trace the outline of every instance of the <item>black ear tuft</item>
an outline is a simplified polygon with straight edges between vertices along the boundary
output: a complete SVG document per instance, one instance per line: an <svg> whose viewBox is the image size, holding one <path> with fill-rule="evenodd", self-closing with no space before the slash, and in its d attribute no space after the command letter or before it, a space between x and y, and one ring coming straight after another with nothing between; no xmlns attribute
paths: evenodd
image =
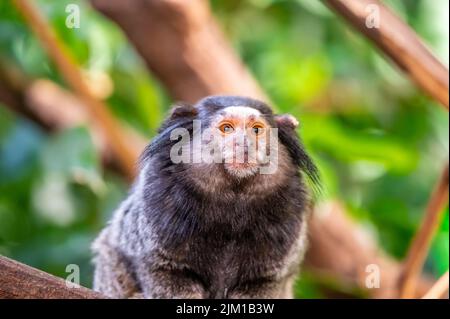
<svg viewBox="0 0 450 319"><path fill-rule="evenodd" d="M164 149L169 149L174 142L170 140L170 134L174 129L183 127L189 131L192 131L192 125L193 121L197 116L198 112L196 108L191 105L186 103L178 102L172 108L168 116L161 125L158 131L158 135L154 137L150 144L146 147L140 157L139 161L140 165L151 157L156 153Z"/></svg>
<svg viewBox="0 0 450 319"><path fill-rule="evenodd" d="M285 145L288 150L293 162L310 180L316 190L320 190L321 186L319 173L317 168L310 157L307 153L297 134L296 129L298 126L298 121L291 115L285 114L283 115L278 115L274 116L277 125L280 142Z"/></svg>
<svg viewBox="0 0 450 319"><path fill-rule="evenodd" d="M195 117L198 113L197 109L193 106L189 104L182 102L177 102L172 108L170 114L170 118L173 119L183 117Z"/></svg>
<svg viewBox="0 0 450 319"><path fill-rule="evenodd" d="M193 120L197 117L198 111L195 107L189 104L182 102L178 102L170 109L169 115L166 119L161 125L159 129L158 133L161 133L166 130L166 129L175 125L177 127L184 126L185 122L188 122Z"/></svg>
<svg viewBox="0 0 450 319"><path fill-rule="evenodd" d="M274 117L276 122L278 126L285 126L295 129L299 126L299 123L297 119L293 116L289 114L284 114L280 115L277 115Z"/></svg>

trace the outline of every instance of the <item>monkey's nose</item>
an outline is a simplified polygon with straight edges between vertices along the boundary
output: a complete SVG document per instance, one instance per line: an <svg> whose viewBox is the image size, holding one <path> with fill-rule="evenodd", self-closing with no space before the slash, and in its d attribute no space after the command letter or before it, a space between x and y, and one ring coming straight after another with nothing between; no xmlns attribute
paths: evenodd
<svg viewBox="0 0 450 319"><path fill-rule="evenodd" d="M235 150L237 151L241 151L245 154L247 155L249 150L248 143L244 142L246 143L240 143L236 142L235 145Z"/></svg>

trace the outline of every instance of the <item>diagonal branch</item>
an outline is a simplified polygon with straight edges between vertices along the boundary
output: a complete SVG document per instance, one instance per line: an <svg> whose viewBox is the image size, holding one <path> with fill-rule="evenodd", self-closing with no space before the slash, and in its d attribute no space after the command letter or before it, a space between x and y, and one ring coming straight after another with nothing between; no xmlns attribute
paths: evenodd
<svg viewBox="0 0 450 319"><path fill-rule="evenodd" d="M333 277L345 287L357 286L373 298L396 298L398 294L397 282L402 270L402 265L381 250L376 240L354 221L349 218L342 204L338 202L328 202L317 206L309 224L310 243L305 260L305 266L317 273ZM432 282L427 276L421 276L418 282L417 296L421 296L430 289ZM379 287L367 285L367 281L373 270L372 266L376 268L379 276Z"/></svg>
<svg viewBox="0 0 450 319"><path fill-rule="evenodd" d="M432 288L423 296L423 299L437 299L442 298L449 289L449 271L448 271L443 275L442 275Z"/></svg>
<svg viewBox="0 0 450 319"><path fill-rule="evenodd" d="M378 0L323 0L328 6L342 16L359 31L372 41L379 49L393 60L408 76L412 80L425 92L438 101L448 110L449 108L449 71L431 52L424 44L414 31L390 10ZM366 24L371 13L378 14L380 23L378 27L369 28Z"/></svg>
<svg viewBox="0 0 450 319"><path fill-rule="evenodd" d="M122 29L141 55L149 68L162 82L173 98L193 103L206 96L216 94L247 95L267 101L269 100L240 59L228 43L217 22L212 15L207 1L201 0L156 0L114 1L106 0L90 0L95 8L116 22Z"/></svg>
<svg viewBox="0 0 450 319"><path fill-rule="evenodd" d="M24 299L22 298L37 299L101 299L106 297L98 293L84 287L70 288L66 285L66 281L62 279L36 269L5 257L0 256L0 299Z"/></svg>
<svg viewBox="0 0 450 319"><path fill-rule="evenodd" d="M449 187L449 168L447 164L431 197L420 229L416 234L409 251L404 265L404 269L399 279L400 296L404 298L414 298L418 278L420 274L434 235L441 222L444 212L445 205L448 203Z"/></svg>
<svg viewBox="0 0 450 319"><path fill-rule="evenodd" d="M88 111L92 118L98 125L107 139L108 143L126 172L129 179L134 175L136 158L138 157L138 153L130 146L125 136L121 133L121 129L115 119L109 111L108 106L95 98L85 83L78 67L66 48L45 20L34 6L27 0L14 0L14 3L18 10L24 17L27 23L32 29L49 55L55 63L65 80L79 96L88 107Z"/></svg>
<svg viewBox="0 0 450 319"><path fill-rule="evenodd" d="M38 124L46 131L54 132L76 126L84 125L89 129L94 145L101 156L102 161L104 165L117 171L126 176L127 172L119 163L107 140L96 122L91 120L88 108L80 98L59 85L47 79L30 79L16 67L0 56L0 103L12 111ZM146 139L128 127L121 125L121 129L125 135L130 146L134 148L137 153L141 152L144 148L146 144Z"/></svg>

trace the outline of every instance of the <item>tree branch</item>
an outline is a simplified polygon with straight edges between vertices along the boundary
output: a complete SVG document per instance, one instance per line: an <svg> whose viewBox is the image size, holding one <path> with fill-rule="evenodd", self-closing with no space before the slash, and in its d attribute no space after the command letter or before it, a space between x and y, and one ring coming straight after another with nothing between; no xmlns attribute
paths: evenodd
<svg viewBox="0 0 450 319"><path fill-rule="evenodd" d="M443 275L442 275L436 283L423 297L423 299L437 299L442 298L449 289L449 271L448 271Z"/></svg>
<svg viewBox="0 0 450 319"><path fill-rule="evenodd" d="M128 142L122 133L118 124L110 112L108 106L95 98L85 83L77 65L71 57L67 49L59 39L45 20L34 6L27 0L15 0L13 2L19 11L24 17L27 23L32 29L49 55L53 60L65 80L79 96L84 101L84 105L88 106L87 110L93 120L94 119L103 132L108 142L123 168L127 172L127 176L130 180L135 174L135 162L138 155L135 149L129 146Z"/></svg>
<svg viewBox="0 0 450 319"><path fill-rule="evenodd" d="M404 265L404 269L399 279L400 295L403 298L413 298L417 295L415 294L417 280L420 274L431 244L432 239L442 220L445 206L448 202L449 190L449 167L447 166L443 172L429 201L421 227L416 234L411 245Z"/></svg>
<svg viewBox="0 0 450 319"><path fill-rule="evenodd" d="M228 43L210 12L207 1L201 0L165 0L159 1L147 0L124 1L120 0L91 0L94 7L113 20L121 27L146 62L148 67L163 83L173 98L193 103L208 95L221 94L247 95L267 101L268 99Z"/></svg>
<svg viewBox="0 0 450 319"><path fill-rule="evenodd" d="M68 288L65 281L62 279L23 264L0 255L0 299L21 299L25 298L34 299L98 299L107 297L84 287L74 288Z"/></svg>
<svg viewBox="0 0 450 319"><path fill-rule="evenodd" d="M46 130L50 130L51 126L40 118L38 114L37 114L24 105L26 105L24 92L27 85L27 81L19 71L15 68L11 67L9 62L0 57L0 102L12 111L32 120L32 121L40 124L40 126Z"/></svg>
<svg viewBox="0 0 450 319"><path fill-rule="evenodd" d="M425 92L438 101L448 110L449 108L449 71L431 52L423 43L413 30L399 18L388 8L378 0L323 0L330 8L343 17L359 31L372 41L378 48L395 62L408 76L412 80ZM369 16L371 8L377 8L379 11L380 23L379 27L370 28L366 26L367 17Z"/></svg>
<svg viewBox="0 0 450 319"><path fill-rule="evenodd" d="M102 131L98 126L96 122L91 120L90 115L83 101L73 94L52 81L44 79L39 79L35 80L27 78L23 73L0 57L0 102L13 112L25 117L41 126L44 130L52 132L61 130L76 126L85 125L89 130L93 140L94 145L101 156L104 165L118 171L123 175L127 176L127 171L124 171L123 166L119 165L116 157ZM121 125L120 129L125 134L129 145L135 149L135 152L140 153L144 148L146 144L146 139L130 129Z"/></svg>
<svg viewBox="0 0 450 319"><path fill-rule="evenodd" d="M343 286L357 286L361 288L374 298L396 298L398 294L397 282L402 270L402 265L385 254L379 247L377 242L355 222L348 217L342 205L336 202L328 202L316 208L309 225L310 243L305 260L305 266L316 272L337 278L344 283ZM421 277L418 283L418 297L422 296L431 287L432 281L426 277ZM368 286L366 282L374 268L376 268L380 277L379 286Z"/></svg>

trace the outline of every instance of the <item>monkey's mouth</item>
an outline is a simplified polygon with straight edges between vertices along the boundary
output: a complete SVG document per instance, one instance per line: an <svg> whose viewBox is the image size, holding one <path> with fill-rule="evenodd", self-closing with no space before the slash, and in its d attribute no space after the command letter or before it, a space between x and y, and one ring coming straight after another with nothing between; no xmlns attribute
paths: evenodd
<svg viewBox="0 0 450 319"><path fill-rule="evenodd" d="M251 163L247 162L242 163L236 162L232 162L234 163L227 163L226 166L230 168L237 169L247 169L259 166L255 163Z"/></svg>
<svg viewBox="0 0 450 319"><path fill-rule="evenodd" d="M227 173L235 177L241 178L248 177L254 175L258 172L259 165L256 163L250 163L246 162L242 163L237 162L233 162L231 163L225 163L224 166Z"/></svg>

